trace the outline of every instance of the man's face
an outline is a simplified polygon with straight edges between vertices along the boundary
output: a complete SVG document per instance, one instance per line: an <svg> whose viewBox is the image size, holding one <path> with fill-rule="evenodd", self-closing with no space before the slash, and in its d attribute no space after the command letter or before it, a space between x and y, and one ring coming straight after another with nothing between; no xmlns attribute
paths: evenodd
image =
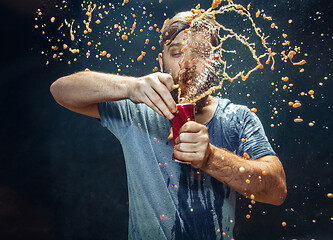
<svg viewBox="0 0 333 240"><path fill-rule="evenodd" d="M179 79L180 64L180 60L182 60L181 64L183 69L181 73L182 77L186 79L196 77L196 75L200 74L204 69L206 59L211 53L211 48L209 36L208 36L202 32L198 31L191 33L190 37L187 41L186 47L184 47L184 43L186 39L186 35L184 31L181 31L169 45L165 45L163 52L161 69L162 68L163 72L168 73L172 76L175 84L177 84ZM182 56L185 51L185 58ZM181 51L183 47L183 52L182 51Z"/></svg>
<svg viewBox="0 0 333 240"><path fill-rule="evenodd" d="M172 77L175 84L179 84L179 75L186 79L196 78L198 74L199 74L203 71L205 58L210 53L211 49L210 44L208 39L205 35L200 32L196 32L195 34L192 34L190 39L188 39L188 43L186 47L182 52L186 39L186 35L184 31L181 31L170 44L164 46L163 54L159 56L160 64L161 68L164 73L169 73ZM196 102L196 108L198 112L206 105L207 97L207 96ZM178 103L178 89L176 89L170 92L175 102ZM181 59L182 61L182 71L180 74L180 64ZM185 52L186 58L183 58L183 52Z"/></svg>

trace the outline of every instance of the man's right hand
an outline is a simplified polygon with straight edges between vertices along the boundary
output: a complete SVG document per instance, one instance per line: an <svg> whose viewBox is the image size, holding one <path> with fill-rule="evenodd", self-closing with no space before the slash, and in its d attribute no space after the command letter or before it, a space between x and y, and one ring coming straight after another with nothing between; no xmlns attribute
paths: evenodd
<svg viewBox="0 0 333 240"><path fill-rule="evenodd" d="M175 116L171 113L175 113L177 110L176 104L172 97L170 92L175 88L174 83L171 75L164 73L154 73L149 75L137 78L131 83L129 95L130 100L135 103L143 103L150 107L156 112L162 116L167 118L171 120Z"/></svg>
<svg viewBox="0 0 333 240"><path fill-rule="evenodd" d="M55 100L61 105L72 111L96 118L100 118L98 110L98 103L103 102L108 102L117 101L125 99L129 99L135 103L143 103L147 105L159 114L171 120L176 110L176 104L171 95L170 91L175 89L174 83L171 75L163 73L156 73L137 78L89 71L84 71L59 78L50 87L51 92Z"/></svg>

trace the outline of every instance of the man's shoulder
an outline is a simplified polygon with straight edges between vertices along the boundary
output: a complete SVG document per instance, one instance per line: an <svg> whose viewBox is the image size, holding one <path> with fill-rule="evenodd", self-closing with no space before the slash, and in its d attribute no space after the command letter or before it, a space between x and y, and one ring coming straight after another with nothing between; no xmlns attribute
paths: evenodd
<svg viewBox="0 0 333 240"><path fill-rule="evenodd" d="M218 98L218 108L223 112L221 113L230 114L239 114L243 113L247 111L250 111L248 107L244 105L238 104L236 104L232 102L228 99L224 98Z"/></svg>

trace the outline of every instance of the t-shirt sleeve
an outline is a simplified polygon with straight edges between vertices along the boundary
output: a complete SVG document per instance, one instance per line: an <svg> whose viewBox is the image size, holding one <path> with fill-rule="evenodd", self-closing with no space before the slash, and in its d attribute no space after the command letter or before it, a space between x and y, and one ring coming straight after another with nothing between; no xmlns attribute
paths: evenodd
<svg viewBox="0 0 333 240"><path fill-rule="evenodd" d="M126 134L129 128L129 127L132 123L132 113L133 109L131 107L131 102L128 101L130 100L119 100L121 101L107 102L99 103L98 108L100 116L100 121L101 125L105 127L109 130L119 139Z"/></svg>
<svg viewBox="0 0 333 240"><path fill-rule="evenodd" d="M272 148L271 144L270 144L266 135L263 127L259 119L256 114L252 112L246 107L240 109L239 122L239 150L238 152L242 157L244 153L247 153L251 159L257 159L264 156L269 155L277 155Z"/></svg>

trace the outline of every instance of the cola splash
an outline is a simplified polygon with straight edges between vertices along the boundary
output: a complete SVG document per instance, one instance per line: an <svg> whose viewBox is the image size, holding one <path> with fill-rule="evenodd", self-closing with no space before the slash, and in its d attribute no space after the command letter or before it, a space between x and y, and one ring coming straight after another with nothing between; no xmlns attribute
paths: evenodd
<svg viewBox="0 0 333 240"><path fill-rule="evenodd" d="M214 1L211 8L206 11L201 9L199 5L191 11L193 15L189 17L190 27L185 30L186 38L183 49L183 56L180 63L178 98L179 103L193 103L210 94L215 90L222 88L224 79L232 82L236 79L240 78L244 81L249 77L252 72L264 68L263 60L266 65L271 64L271 70L274 70L275 59L274 58L275 53L267 44L266 39L268 38L255 23L249 11L250 3L246 8L239 4L236 4L229 0L225 4L217 8L221 1ZM223 49L222 45L227 39L232 39L243 46L248 49L247 55L254 60L255 66L249 69L239 70L236 74L228 75L227 70L231 63L223 56L223 53L231 53L236 54L236 50L229 50ZM256 38L257 44L250 39L250 37L237 33L236 31L221 24L216 19L227 13L232 13L242 17L243 21L249 22L252 33L249 30L245 31ZM306 63L302 61L299 63L293 63L294 65ZM266 17L267 20L271 20L271 17ZM262 51L257 51L259 46Z"/></svg>

